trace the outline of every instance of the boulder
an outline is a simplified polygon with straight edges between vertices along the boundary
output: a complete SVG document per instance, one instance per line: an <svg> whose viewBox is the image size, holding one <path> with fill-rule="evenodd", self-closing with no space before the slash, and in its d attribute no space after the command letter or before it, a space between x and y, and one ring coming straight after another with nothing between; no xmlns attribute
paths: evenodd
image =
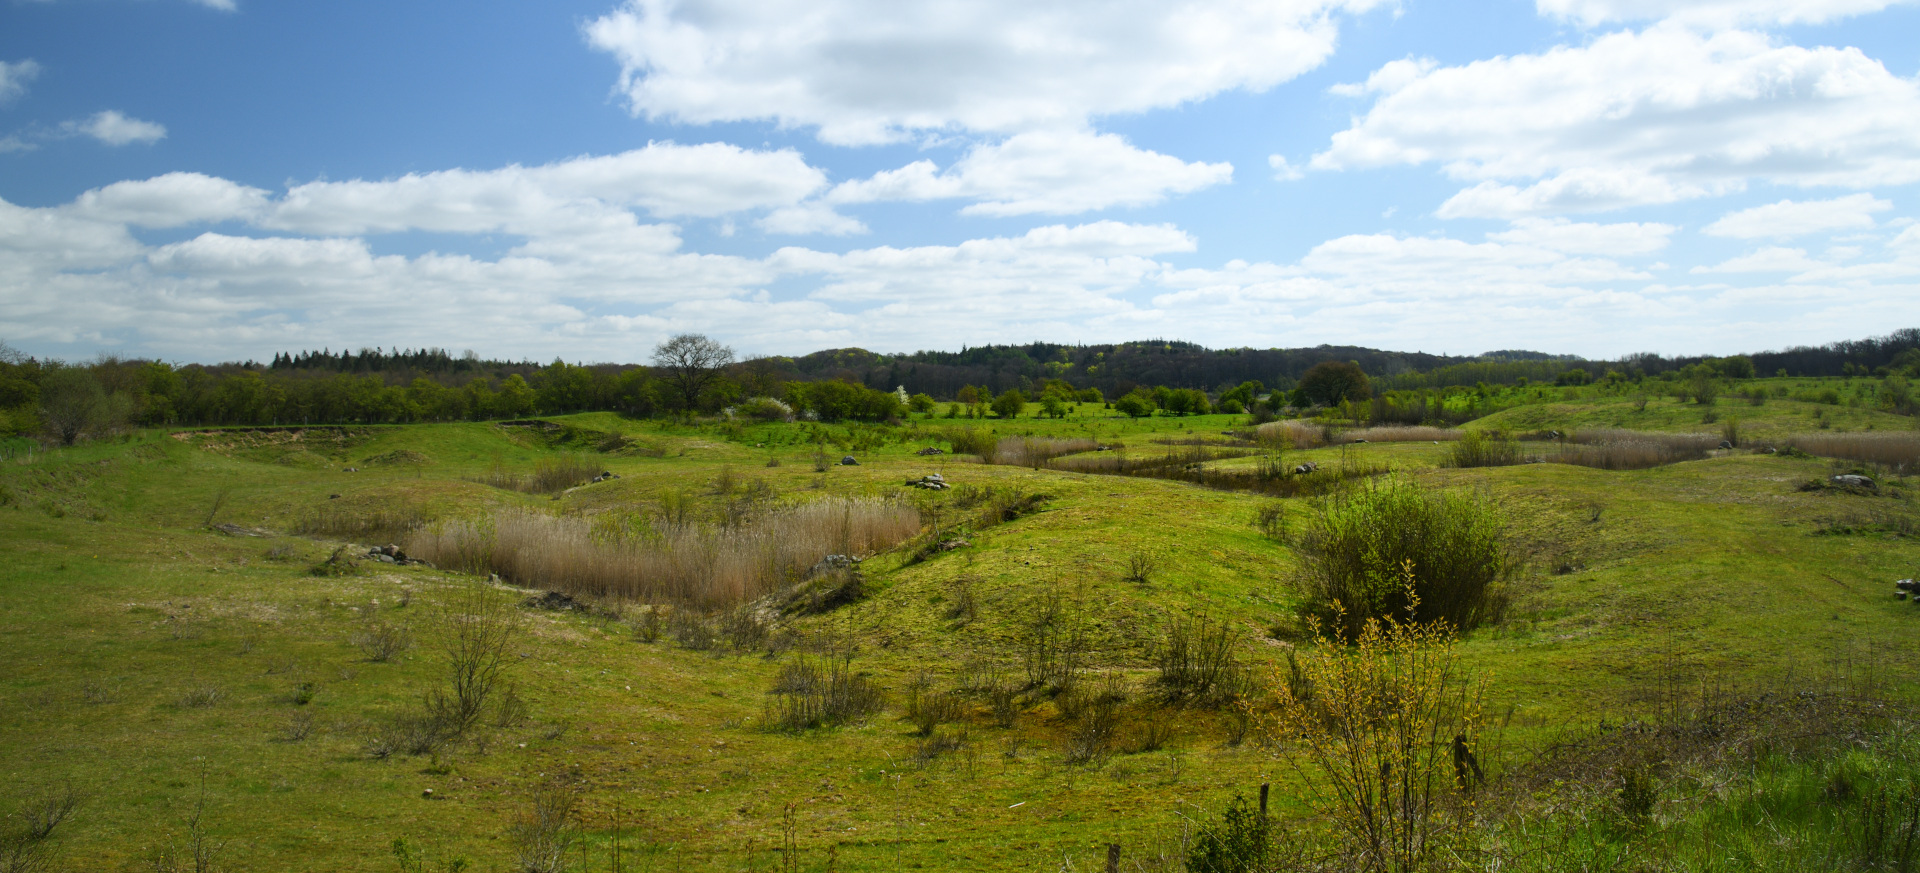
<svg viewBox="0 0 1920 873"><path fill-rule="evenodd" d="M1872 479L1866 476L1857 474L1839 474L1831 477L1829 481L1835 485L1845 487L1860 488L1872 490L1877 488L1877 483Z"/></svg>
<svg viewBox="0 0 1920 873"><path fill-rule="evenodd" d="M812 578L837 571L857 569L860 561L847 555L837 554L829 554L807 570L807 578Z"/></svg>
<svg viewBox="0 0 1920 873"><path fill-rule="evenodd" d="M1355 438L1352 443L1359 444L1363 444L1368 443L1368 440L1361 438Z"/></svg>
<svg viewBox="0 0 1920 873"><path fill-rule="evenodd" d="M942 552L951 551L971 545L968 540L956 538L938 543L937 549Z"/></svg>
<svg viewBox="0 0 1920 873"><path fill-rule="evenodd" d="M921 449L915 452L916 455L925 456L937 455L944 454L944 450L937 447L930 446Z"/></svg>
<svg viewBox="0 0 1920 873"><path fill-rule="evenodd" d="M1896 581L1894 584L1896 589L1904 591L1920 591L1920 583L1916 583L1914 579L1909 578Z"/></svg>
<svg viewBox="0 0 1920 873"><path fill-rule="evenodd" d="M528 597L523 602L523 606L556 611L585 611L588 607L568 594L556 591L547 591Z"/></svg>
<svg viewBox="0 0 1920 873"><path fill-rule="evenodd" d="M1306 462L1294 467L1293 472L1297 475L1302 475L1317 472L1317 462Z"/></svg>
<svg viewBox="0 0 1920 873"><path fill-rule="evenodd" d="M1718 448L1724 450L1735 448L1731 442L1731 441L1724 440L1719 443Z"/></svg>
<svg viewBox="0 0 1920 873"><path fill-rule="evenodd" d="M843 457L838 464L845 466L850 466L859 465L857 459L850 455Z"/></svg>

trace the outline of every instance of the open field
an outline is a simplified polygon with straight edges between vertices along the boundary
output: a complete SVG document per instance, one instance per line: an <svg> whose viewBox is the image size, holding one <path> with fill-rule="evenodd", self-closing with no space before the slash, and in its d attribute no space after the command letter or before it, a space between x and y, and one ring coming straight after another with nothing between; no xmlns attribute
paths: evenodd
<svg viewBox="0 0 1920 873"><path fill-rule="evenodd" d="M1171 617L1204 612L1237 630L1243 659L1274 665L1308 640L1298 615L1296 539L1314 504L1163 479L1097 475L916 450L949 446L956 428L1118 445L1127 458L1243 444L1244 416L1121 419L1085 403L1061 420L916 419L903 426L633 422L604 412L509 427L494 423L140 434L0 465L0 765L7 808L70 785L80 800L52 846L67 869L143 869L202 835L222 870L393 870L397 838L438 865L459 857L481 870L518 869L525 845L513 829L545 788L567 785L581 832L567 870L622 870L1097 869L1109 842L1123 846L1128 868L1169 857L1234 795L1273 781L1281 817L1302 816L1295 777L1229 708L1164 704L1152 692L1154 658ZM1920 574L1914 482L1902 471L1815 456L1728 451L1648 470L1612 471L1562 464L1445 469L1448 441L1337 443L1278 452L1279 463L1380 468L1386 478L1483 495L1500 507L1520 563L1506 620L1465 634L1461 663L1487 677L1487 710L1503 729L1482 754L1490 768L1516 767L1565 731L1657 713L1698 691L1868 687L1896 701L1920 674L1920 605L1893 599L1891 581ZM771 511L832 497L873 501L914 511L927 529L864 560L860 591L815 607L720 611L697 631L686 607L613 599L577 611L520 604L544 579L510 577L483 591L518 617L501 674L525 710L494 712L430 754L379 749L379 736L441 681L446 606L486 577L350 557L452 522L513 512L564 514L603 543L640 542L673 524L747 525ZM1028 684L1030 629L1044 612L1075 632L1090 685L1125 687L1108 749L1076 761L1072 700L1033 688L996 707L986 691L968 692L927 732L905 715L934 690ZM798 657L842 661L887 691L882 709L835 728L775 731L770 687ZM1512 408L1471 425L1517 432L1605 427L1715 433L1698 407L1626 397ZM1716 409L1752 442L1805 433L1911 430L1914 419L1814 402L1724 399ZM559 457L618 477L549 494L491 486ZM378 661L356 642L377 627L405 627L414 644ZM1856 467L1880 479L1873 491L1813 487ZM1673 787L1669 834L1691 834L1686 804L1707 801ZM1260 446L1203 467L1254 468L1276 452ZM902 484L936 472L951 490L909 489Z"/></svg>

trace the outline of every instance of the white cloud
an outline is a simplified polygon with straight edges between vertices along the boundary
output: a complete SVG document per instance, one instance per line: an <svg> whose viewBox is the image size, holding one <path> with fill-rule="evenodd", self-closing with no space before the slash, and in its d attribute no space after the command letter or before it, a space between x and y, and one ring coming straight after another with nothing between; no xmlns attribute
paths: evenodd
<svg viewBox="0 0 1920 873"><path fill-rule="evenodd" d="M31 58L16 62L0 61L0 105L4 105L24 95L27 89L27 84L35 79L41 71L40 65Z"/></svg>
<svg viewBox="0 0 1920 873"><path fill-rule="evenodd" d="M828 205L817 203L783 207L770 212L755 224L768 233L787 235L823 234L840 236L867 233L868 227L856 219L837 213Z"/></svg>
<svg viewBox="0 0 1920 873"><path fill-rule="evenodd" d="M827 143L860 144L899 141L915 131L965 130L1004 133L1083 124L1093 116L1175 106L1233 89L1263 90L1319 66L1335 47L1337 13L1365 11L1381 0L1218 0L1031 3L1009 0L904 4L879 0L632 0L583 28L589 44L615 56L622 68L620 88L635 114L687 123L767 119L788 126L813 126Z"/></svg>
<svg viewBox="0 0 1920 873"><path fill-rule="evenodd" d="M105 110L83 121L69 121L62 124L61 130L70 135L86 135L112 147L137 143L150 144L166 137L166 128L162 125L129 117L116 110Z"/></svg>
<svg viewBox="0 0 1920 873"><path fill-rule="evenodd" d="M1229 163L1186 162L1174 157L1134 147L1119 135L1051 131L1022 133L998 143L975 146L966 156L942 173L932 161L922 161L837 186L826 199L837 204L883 201L922 201L963 197L979 201L960 210L967 215L1006 216L1030 214L1070 214L1119 206L1142 206L1160 202L1171 193L1186 193L1230 181L1233 168Z"/></svg>
<svg viewBox="0 0 1920 873"><path fill-rule="evenodd" d="M511 166L494 170L448 170L378 181L314 182L293 187L265 221L265 226L308 233L349 234L411 230L478 233L497 230L534 235L596 226L636 207L662 219L687 216L711 217L753 209L789 207L826 186L826 176L793 150L753 151L720 142L689 146L656 143L617 155L582 157L535 167Z"/></svg>
<svg viewBox="0 0 1920 873"><path fill-rule="evenodd" d="M1708 235L1746 239L1769 237L1783 238L1830 231L1873 228L1875 224L1872 213L1890 210L1893 205L1866 192L1827 200L1801 201L1784 200L1727 214L1701 230Z"/></svg>
<svg viewBox="0 0 1920 873"><path fill-rule="evenodd" d="M269 192L198 173L175 172L141 181L124 181L84 192L66 210L90 219L156 228L176 227L191 224L250 219L259 215L267 205Z"/></svg>
<svg viewBox="0 0 1920 873"><path fill-rule="evenodd" d="M1809 258L1802 248L1768 247L1745 255L1735 257L1716 265L1695 267L1690 271L1695 274L1712 273L1799 272L1825 267L1830 264Z"/></svg>
<svg viewBox="0 0 1920 873"><path fill-rule="evenodd" d="M37 149L38 145L22 139L15 135L10 135L0 139L0 154L32 151Z"/></svg>
<svg viewBox="0 0 1920 873"><path fill-rule="evenodd" d="M1490 233L1486 236L1491 241L1527 245L1564 253L1616 256L1646 255L1664 249L1678 226L1658 223L1615 223L1611 224L1575 223L1563 218L1546 219L1523 218L1514 221L1508 231Z"/></svg>
<svg viewBox="0 0 1920 873"><path fill-rule="evenodd" d="M237 11L237 6L234 0L192 0L192 2L217 10L231 12Z"/></svg>
<svg viewBox="0 0 1920 873"><path fill-rule="evenodd" d="M1274 180L1279 181L1294 181L1304 177L1304 171L1297 167L1290 164L1284 156L1277 154L1269 155L1268 164L1274 172Z"/></svg>
<svg viewBox="0 0 1920 873"><path fill-rule="evenodd" d="M1670 19L1692 25L1719 28L1761 25L1823 24L1844 18L1875 12L1908 0L1536 0L1537 10L1543 15L1569 19L1587 27L1594 27L1608 23Z"/></svg>
<svg viewBox="0 0 1920 873"><path fill-rule="evenodd" d="M1740 190L1752 179L1790 185L1864 188L1920 181L1920 83L1896 76L1857 49L1779 45L1763 34L1737 31L1705 35L1671 23L1641 31L1607 34L1586 45L1444 67L1403 60L1382 67L1360 91L1375 95L1374 105L1313 158L1312 167L1329 170L1438 162L1451 177L1478 183L1441 205L1440 217L1515 217L1589 211L1661 203Z"/></svg>

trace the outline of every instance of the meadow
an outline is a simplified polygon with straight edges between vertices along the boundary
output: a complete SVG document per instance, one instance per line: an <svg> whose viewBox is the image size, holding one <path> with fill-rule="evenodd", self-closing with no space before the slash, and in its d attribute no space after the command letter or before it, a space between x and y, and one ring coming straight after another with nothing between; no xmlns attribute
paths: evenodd
<svg viewBox="0 0 1920 873"><path fill-rule="evenodd" d="M1842 380L1755 380L1759 402L1728 396L1713 407L1605 392L1542 394L1450 431L1382 430L1326 418L1276 437L1236 414L1128 419L1088 402L1057 419L915 417L901 424L632 420L606 412L517 421L313 428L161 429L0 462L0 759L12 870L1097 870L1118 845L1120 869L1364 869L1278 725L1292 674L1319 652L1301 575L1315 521L1340 494L1393 482L1491 505L1512 563L1500 616L1460 633L1448 663L1480 688L1473 742L1485 787L1464 802L1446 785L1448 830L1415 867L1525 870L1916 869L1914 690L1920 671L1920 603L1894 595L1893 581L1920 575L1910 418L1843 403ZM1711 436L1714 448L1632 470L1568 463L1454 464L1463 432L1514 440L1523 455L1574 451L1601 429ZM1235 794L1251 801L1272 785L1271 828L1234 825ZM1252 834L1264 843L1262 867L1205 848ZM449 679L463 653L484 701ZM1866 475L1873 487L1835 486L1834 475ZM405 563L368 553L391 543Z"/></svg>

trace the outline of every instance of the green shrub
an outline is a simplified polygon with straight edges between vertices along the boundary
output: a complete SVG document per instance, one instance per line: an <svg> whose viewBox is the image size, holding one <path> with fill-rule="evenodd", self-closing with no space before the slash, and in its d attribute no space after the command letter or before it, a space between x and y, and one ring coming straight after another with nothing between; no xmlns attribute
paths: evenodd
<svg viewBox="0 0 1920 873"><path fill-rule="evenodd" d="M1301 587L1306 600L1301 609L1343 638L1354 638L1370 618L1427 621L1443 620L1462 631L1500 618L1508 599L1505 587L1517 565L1503 542L1501 513L1489 499L1462 493L1428 492L1408 483L1392 482L1358 488L1328 499L1309 520L1299 543L1302 556ZM1410 566L1415 603L1410 603L1405 581Z"/></svg>

